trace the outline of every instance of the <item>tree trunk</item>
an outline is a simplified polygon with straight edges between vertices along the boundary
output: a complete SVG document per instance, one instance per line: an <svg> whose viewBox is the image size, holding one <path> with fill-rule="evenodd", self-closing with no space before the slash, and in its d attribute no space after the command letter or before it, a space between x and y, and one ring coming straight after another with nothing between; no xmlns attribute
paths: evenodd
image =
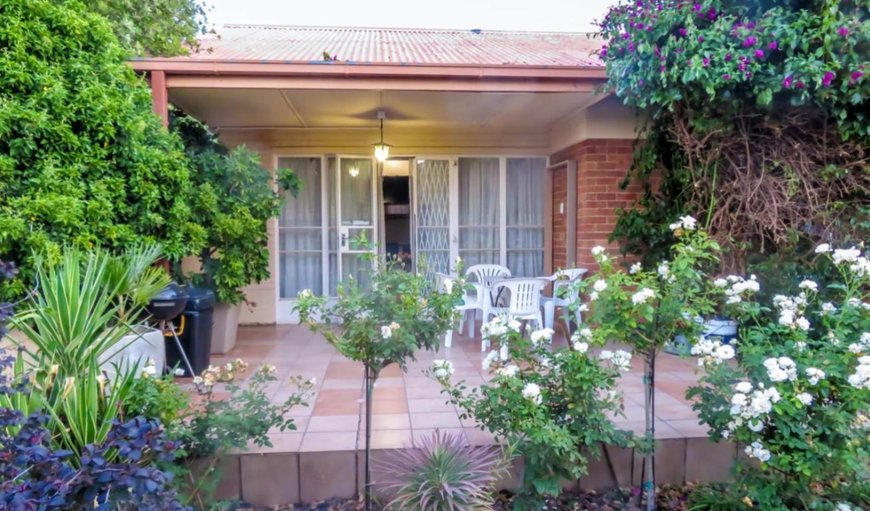
<svg viewBox="0 0 870 511"><path fill-rule="evenodd" d="M372 405L373 387L376 377L371 368L368 366L365 367L365 420L366 424L365 441L365 465L364 469L365 473L364 478L364 507L365 511L371 511L371 470L370 466L372 418Z"/></svg>
<svg viewBox="0 0 870 511"><path fill-rule="evenodd" d="M646 355L646 363L644 379L645 387L645 421L646 437L649 443L650 451L646 453L644 461L644 479L643 486L646 497L646 511L654 511L656 502L655 468L655 367L656 349L652 347Z"/></svg>

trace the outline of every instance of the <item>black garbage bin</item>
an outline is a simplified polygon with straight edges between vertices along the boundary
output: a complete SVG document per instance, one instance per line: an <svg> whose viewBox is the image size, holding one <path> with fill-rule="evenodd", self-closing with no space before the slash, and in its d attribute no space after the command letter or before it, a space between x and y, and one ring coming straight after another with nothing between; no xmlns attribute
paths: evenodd
<svg viewBox="0 0 870 511"><path fill-rule="evenodd" d="M209 366L215 301L214 293L210 290L200 288L188 287L188 301L182 313L174 322L179 335L179 339L196 375L189 375L175 343L167 338L167 366L171 368L177 368L184 371L183 376L194 376L200 374Z"/></svg>

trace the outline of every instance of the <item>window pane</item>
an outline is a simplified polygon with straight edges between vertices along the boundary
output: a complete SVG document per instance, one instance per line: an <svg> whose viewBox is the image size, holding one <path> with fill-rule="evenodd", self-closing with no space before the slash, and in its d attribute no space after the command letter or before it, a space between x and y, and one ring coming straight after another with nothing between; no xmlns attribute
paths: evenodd
<svg viewBox="0 0 870 511"><path fill-rule="evenodd" d="M507 182L507 236L508 266L514 275L523 276L542 276L544 268L544 201L550 199L545 196L546 160L542 158L508 158L506 162Z"/></svg>
<svg viewBox="0 0 870 511"><path fill-rule="evenodd" d="M322 171L320 158L282 158L278 160L278 168L291 168L304 184L297 197L287 196L279 217L279 286L281 298L292 299L303 289L310 289L317 294L322 294L322 252L323 248L322 231Z"/></svg>

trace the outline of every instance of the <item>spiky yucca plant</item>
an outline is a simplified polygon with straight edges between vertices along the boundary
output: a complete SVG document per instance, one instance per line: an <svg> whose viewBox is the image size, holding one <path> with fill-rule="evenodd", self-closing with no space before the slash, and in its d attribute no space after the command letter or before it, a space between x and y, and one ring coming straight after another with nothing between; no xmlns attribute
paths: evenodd
<svg viewBox="0 0 870 511"><path fill-rule="evenodd" d="M412 448L398 450L376 465L376 469L382 476L376 484L393 499L384 508L390 510L449 511L492 510L494 483L507 472L509 457L499 446L467 446L461 436L445 434L437 430L432 436L424 438Z"/></svg>

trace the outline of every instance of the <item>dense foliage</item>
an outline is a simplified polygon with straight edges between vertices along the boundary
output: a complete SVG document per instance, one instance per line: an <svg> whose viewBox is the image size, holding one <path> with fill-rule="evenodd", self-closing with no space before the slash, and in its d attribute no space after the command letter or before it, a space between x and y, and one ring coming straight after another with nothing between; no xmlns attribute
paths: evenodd
<svg viewBox="0 0 870 511"><path fill-rule="evenodd" d="M161 56L165 57L186 54L191 50L198 51L200 47L197 36L207 31L206 4L199 0L90 0L88 4L89 9L106 17L109 21L119 41L135 56Z"/></svg>
<svg viewBox="0 0 870 511"><path fill-rule="evenodd" d="M755 463L741 463L737 479L719 499L734 509L756 508L774 511L817 509L866 509L870 504L870 470L866 464L870 456L870 296L870 264L859 248L833 249L825 244L816 250L834 268L839 277L826 282L804 279L792 294L775 296L770 304L755 301L756 292L736 294L731 290L743 280L734 276L716 282L743 323L738 366L705 362L707 373L689 394L702 398L695 406L702 420L711 427L713 440L727 439L738 443Z"/></svg>
<svg viewBox="0 0 870 511"><path fill-rule="evenodd" d="M124 422L112 421L104 442L82 446L79 463L70 464L71 451L56 449L46 425L50 418L39 411L26 416L20 411L0 405L0 507L14 511L37 509L48 511L82 511L87 510L110 511L179 511L187 509L179 503L170 476L151 465L157 461L170 462L174 456L174 445L166 439L159 422L138 418ZM27 389L28 385L7 377L13 358L0 350L0 393L5 401L14 401L14 395Z"/></svg>
<svg viewBox="0 0 870 511"><path fill-rule="evenodd" d="M607 443L623 443L625 438L615 430L608 416L621 410L622 400L615 390L619 371L630 369L630 355L625 352L602 351L599 357L590 352L592 339L577 337L569 348L551 349L549 343L554 331L547 329L531 332L528 340L523 337L519 321L497 316L482 327L482 334L500 346L499 350L490 352L483 361L483 370L495 369L495 376L488 382L470 390L464 382L451 382L452 364L448 361L436 360L430 373L442 383L445 392L460 409L462 418L473 417L480 425L511 445L524 459L523 485L514 504L516 509L540 509L545 498L560 495L564 481L576 480L587 472L588 458L601 456L601 445Z"/></svg>
<svg viewBox="0 0 870 511"><path fill-rule="evenodd" d="M278 215L286 191L295 196L301 184L294 173L287 169L278 169L276 177L277 189L273 188L272 176L261 164L258 154L242 146L231 151L221 144L207 126L191 117L176 112L171 121L171 129L182 138L191 166L190 178L197 192L191 197L193 214L206 230L206 245L197 253L201 267L201 272L187 277L196 285L214 290L218 302L237 304L245 299L242 287L268 278L270 253L268 246L267 220Z"/></svg>
<svg viewBox="0 0 870 511"><path fill-rule="evenodd" d="M167 256L178 257L198 250L204 242L204 231L192 218L190 206L191 182L180 139L166 132L152 110L147 84L124 62L125 52L106 21L79 3L44 0L6 0L0 7L0 122L0 256L17 263L22 273L0 295L21 296L32 276L32 253L58 255L65 243L80 247L101 246L116 249L146 241L163 243Z"/></svg>
<svg viewBox="0 0 870 511"><path fill-rule="evenodd" d="M867 231L866 219L870 202L870 171L866 161L870 127L867 97L870 91L866 68L870 51L870 15L865 2L820 0L745 2L730 0L631 0L614 6L599 26L607 43L600 53L607 66L608 84L627 104L650 115L646 143L636 154L634 171L643 179L653 169L663 174L664 190L650 189L641 204L645 210L625 215L616 232L618 238L645 240L643 244L656 247L663 232L662 218L679 207L696 216L736 256L739 267L746 251L794 245L799 239L862 237Z"/></svg>

